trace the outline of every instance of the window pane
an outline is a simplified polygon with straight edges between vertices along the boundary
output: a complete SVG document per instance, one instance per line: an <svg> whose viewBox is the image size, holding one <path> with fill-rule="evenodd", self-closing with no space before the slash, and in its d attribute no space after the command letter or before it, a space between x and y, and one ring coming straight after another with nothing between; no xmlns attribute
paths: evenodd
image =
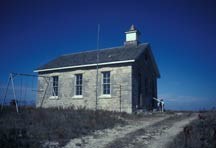
<svg viewBox="0 0 216 148"><path fill-rule="evenodd" d="M110 83L110 79L107 79L107 83Z"/></svg>
<svg viewBox="0 0 216 148"><path fill-rule="evenodd" d="M76 88L76 95L81 95L81 89L78 85Z"/></svg>

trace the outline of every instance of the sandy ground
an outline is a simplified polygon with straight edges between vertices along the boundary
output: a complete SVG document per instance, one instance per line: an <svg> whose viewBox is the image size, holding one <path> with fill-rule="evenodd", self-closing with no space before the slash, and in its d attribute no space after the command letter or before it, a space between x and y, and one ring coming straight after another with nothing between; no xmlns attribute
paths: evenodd
<svg viewBox="0 0 216 148"><path fill-rule="evenodd" d="M117 148L123 147L136 148L143 147L150 148L154 148L158 147L162 148L166 146L181 130L182 132L183 127L188 124L197 117L196 114L188 115L182 113L178 113L173 115L171 114L162 114L159 116L154 116L151 118L144 118L138 121L129 121L129 124L125 126L118 126L112 129L108 129L94 132L92 135L86 136L80 138L72 139L64 148L101 148L110 148L108 147Z"/></svg>
<svg viewBox="0 0 216 148"><path fill-rule="evenodd" d="M125 136L126 135L135 131L146 127L150 125L158 122L170 117L172 115L168 115L164 114L163 116L157 117L144 119L137 121L129 121L129 124L125 126L118 126L112 129L107 129L99 131L94 132L92 135L86 136L79 138L72 139L64 148L76 148L80 147L85 148L102 148L109 144L117 139L124 138Z"/></svg>
<svg viewBox="0 0 216 148"><path fill-rule="evenodd" d="M197 118L197 115L195 114L191 115L193 116L184 119L180 121L175 122L172 126L164 128L162 130L164 129L163 133L159 136L155 136L154 138L148 147L149 148L158 148L158 147L162 148L166 148L170 141L171 143L175 137L176 135L177 137L177 134L181 132L185 126Z"/></svg>
<svg viewBox="0 0 216 148"><path fill-rule="evenodd" d="M183 130L184 126L185 126L197 118L197 114L184 114L180 113L173 116L165 119L155 123L151 125L137 130L124 136L123 138L117 139L114 141L110 143L105 146L107 148L111 147L114 148L126 147L127 148L167 148L168 144L174 139L177 134Z"/></svg>

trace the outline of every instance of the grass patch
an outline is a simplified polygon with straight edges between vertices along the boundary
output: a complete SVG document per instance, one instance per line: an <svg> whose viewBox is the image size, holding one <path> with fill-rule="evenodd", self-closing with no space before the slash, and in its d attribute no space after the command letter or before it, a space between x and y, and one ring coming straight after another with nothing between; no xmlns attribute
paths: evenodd
<svg viewBox="0 0 216 148"><path fill-rule="evenodd" d="M90 110L83 108L74 109L73 107L68 109L64 109L50 108L46 109L40 108L36 109L31 107L20 108L20 113L16 113L14 108L6 107L0 114L0 148L9 147L29 147L34 148L42 147L42 144L48 141L57 141L61 145L63 145L71 139L75 138L92 133L96 130L99 130L107 128L111 128L118 124L122 125L126 124L125 119L134 118L130 115L125 113L119 113L108 111L99 110L97 111Z"/></svg>

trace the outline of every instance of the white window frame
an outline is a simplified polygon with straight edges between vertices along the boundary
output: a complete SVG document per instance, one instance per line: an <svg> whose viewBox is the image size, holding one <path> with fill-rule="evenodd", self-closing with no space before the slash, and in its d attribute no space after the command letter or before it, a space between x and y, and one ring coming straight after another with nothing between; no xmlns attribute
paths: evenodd
<svg viewBox="0 0 216 148"><path fill-rule="evenodd" d="M102 84L102 95L110 96L111 94L111 72L109 71L103 71L102 74L102 79L101 82L102 80L101 86ZM104 85L108 85L109 87L108 86L109 90L108 88L109 92L108 94L108 92L104 93L105 92L104 89ZM106 79L108 78L104 79L105 73L108 73L109 75L108 79ZM104 80L108 81L104 83Z"/></svg>
<svg viewBox="0 0 216 148"><path fill-rule="evenodd" d="M80 74L75 74L75 81L74 85L75 83L74 88L74 95L77 96L82 96L83 94L83 74L79 73ZM77 93L78 91L77 90L78 86L80 88L79 93ZM78 81L78 78L80 75L81 76L81 80L80 77Z"/></svg>
<svg viewBox="0 0 216 148"><path fill-rule="evenodd" d="M52 96L54 97L58 97L59 93L59 76L52 76ZM55 79L55 78L57 78L57 83Z"/></svg>

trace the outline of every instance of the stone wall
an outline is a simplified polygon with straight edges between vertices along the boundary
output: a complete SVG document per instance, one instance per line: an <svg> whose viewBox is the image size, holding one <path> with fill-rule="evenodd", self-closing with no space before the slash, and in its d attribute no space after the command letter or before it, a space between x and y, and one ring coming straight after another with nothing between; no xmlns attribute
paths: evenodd
<svg viewBox="0 0 216 148"><path fill-rule="evenodd" d="M38 82L38 91L39 89L37 100L37 107L40 107L42 104L42 107L61 107L66 108L71 106L78 107L82 106L91 109L96 109L96 67L90 67L88 68L75 69L60 71L55 71L47 73L39 73L39 76L46 76L50 77L55 76L59 76L59 87L58 91L59 91L58 97L54 97L50 94L52 94L52 79L41 77L39 77ZM113 65L109 66L99 67L98 84L98 95L97 108L102 109L116 111L122 111L130 113L132 112L132 69L131 65L127 64L119 64L117 65ZM102 95L102 88L101 84L102 74L100 74L105 71L110 71L111 77L111 95ZM75 96L75 74L83 74L83 96Z"/></svg>
<svg viewBox="0 0 216 148"><path fill-rule="evenodd" d="M136 111L137 108L143 109L150 110L156 107L155 100L154 102L153 97L157 97L157 78L155 74L150 56L148 50L144 50L146 51L140 55L135 62L132 67L132 89L133 87L132 94L132 101L133 99L132 105L133 111Z"/></svg>

